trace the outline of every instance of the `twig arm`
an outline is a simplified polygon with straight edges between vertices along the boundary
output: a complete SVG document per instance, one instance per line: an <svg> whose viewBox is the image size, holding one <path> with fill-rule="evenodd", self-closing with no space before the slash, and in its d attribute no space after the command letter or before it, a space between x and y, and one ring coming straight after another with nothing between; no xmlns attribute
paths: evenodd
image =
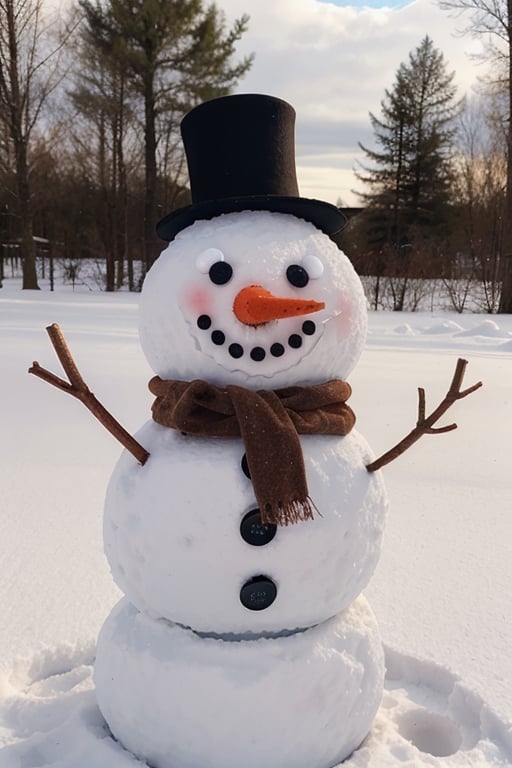
<svg viewBox="0 0 512 768"><path fill-rule="evenodd" d="M458 358L454 374L448 391L444 399L430 415L426 417L425 394L423 387L418 389L418 417L416 425L403 439L387 452L366 466L368 472L374 472L392 461L403 453L425 434L439 434L451 431L457 428L457 424L453 423L443 427L434 428L433 426L455 401L463 398L477 390L483 385L481 381L464 390L460 389L468 361Z"/></svg>
<svg viewBox="0 0 512 768"><path fill-rule="evenodd" d="M80 400L115 438L143 465L150 455L121 425L104 407L97 399L89 389L82 377L70 352L61 330L57 323L46 328L59 360L69 379L68 382L42 367L35 360L28 372Z"/></svg>
<svg viewBox="0 0 512 768"><path fill-rule="evenodd" d="M81 375L71 354L59 325L55 323L46 328L47 332L49 336L58 358L72 386L80 391L84 391L88 390L87 386Z"/></svg>
<svg viewBox="0 0 512 768"><path fill-rule="evenodd" d="M37 361L34 361L28 372L34 375L52 385L70 394L74 394L72 387L69 383L47 370L41 367Z"/></svg>

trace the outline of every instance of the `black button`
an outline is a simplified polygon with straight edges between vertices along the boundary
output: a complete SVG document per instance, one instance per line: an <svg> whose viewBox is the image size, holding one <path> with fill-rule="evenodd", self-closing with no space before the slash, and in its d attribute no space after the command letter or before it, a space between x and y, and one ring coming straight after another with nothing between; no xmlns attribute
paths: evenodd
<svg viewBox="0 0 512 768"><path fill-rule="evenodd" d="M228 348L228 350L230 354L233 358L238 358L242 357L244 352L243 348L240 344L234 343L232 343Z"/></svg>
<svg viewBox="0 0 512 768"><path fill-rule="evenodd" d="M211 318L207 315L201 315L197 320L197 325L200 329L205 330L209 329L212 323Z"/></svg>
<svg viewBox="0 0 512 768"><path fill-rule="evenodd" d="M273 343L270 349L271 354L275 357L279 357L283 355L285 351L285 349L283 345L279 343Z"/></svg>
<svg viewBox="0 0 512 768"><path fill-rule="evenodd" d="M240 592L240 599L243 605L250 610L258 611L268 608L274 601L277 595L277 588L273 581L265 576L258 576L245 583Z"/></svg>
<svg viewBox="0 0 512 768"><path fill-rule="evenodd" d="M217 345L220 345L224 344L225 340L225 335L222 331L216 330L214 330L211 335L212 342Z"/></svg>
<svg viewBox="0 0 512 768"><path fill-rule="evenodd" d="M242 470L247 478L251 480L251 476L248 464L246 455L245 452L241 460L241 466Z"/></svg>
<svg viewBox="0 0 512 768"><path fill-rule="evenodd" d="M302 345L302 339L300 335L296 334L292 334L289 338L288 340L288 344L293 348L300 348Z"/></svg>
<svg viewBox="0 0 512 768"><path fill-rule="evenodd" d="M302 326L302 330L305 335L312 335L315 333L316 327L315 323L309 320L304 322Z"/></svg>
<svg viewBox="0 0 512 768"><path fill-rule="evenodd" d="M265 354L266 354L264 349L260 347L255 347L251 350L250 357L255 361L261 361L265 358Z"/></svg>
<svg viewBox="0 0 512 768"><path fill-rule="evenodd" d="M247 513L242 520L240 528L240 532L243 539L249 544L255 546L262 546L267 544L275 537L277 529L277 525L273 524L266 524L262 523L259 509L255 508Z"/></svg>

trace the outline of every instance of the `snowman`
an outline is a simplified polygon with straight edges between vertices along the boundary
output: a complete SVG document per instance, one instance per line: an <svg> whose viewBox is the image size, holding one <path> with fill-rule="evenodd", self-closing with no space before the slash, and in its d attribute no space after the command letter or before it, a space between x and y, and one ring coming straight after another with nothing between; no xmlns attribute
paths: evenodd
<svg viewBox="0 0 512 768"><path fill-rule="evenodd" d="M142 468L127 452L121 457L108 487L104 521L105 549L115 580L126 596L105 622L98 643L95 678L99 706L113 733L127 749L157 768L262 768L330 768L357 748L368 732L381 698L384 672L383 654L375 618L361 593L376 568L387 505L381 477L365 471L372 454L355 428L346 379L362 351L366 329L366 305L361 285L351 265L329 236L340 230L345 218L335 206L299 197L295 173L293 108L281 100L259 95L239 95L206 102L185 116L182 126L194 203L169 215L157 226L160 237L171 242L147 275L141 296L139 329L142 348L156 375L149 384L154 395L153 418L135 436L151 455Z"/></svg>
<svg viewBox="0 0 512 768"><path fill-rule="evenodd" d="M299 196L294 155L294 110L285 102L269 96L247 94L211 100L192 110L181 122L193 203L163 218L157 233L169 244L146 276L140 302L140 341L155 375L148 386L155 397L152 418L135 436L150 456L143 464L125 450L114 471L107 492L104 516L105 551L116 583L125 595L106 620L98 640L95 677L98 704L114 737L128 750L154 768L330 768L349 756L367 736L381 699L384 675L383 649L374 615L362 593L373 574L380 554L387 502L380 473L367 471L374 456L355 428L347 379L363 349L367 325L366 304L361 284L349 261L332 239L346 222L338 207Z"/></svg>

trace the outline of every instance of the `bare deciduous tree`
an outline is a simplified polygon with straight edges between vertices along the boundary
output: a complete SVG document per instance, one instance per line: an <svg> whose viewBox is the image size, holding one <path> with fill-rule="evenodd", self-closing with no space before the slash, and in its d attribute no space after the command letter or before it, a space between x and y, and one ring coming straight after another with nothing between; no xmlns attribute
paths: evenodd
<svg viewBox="0 0 512 768"><path fill-rule="evenodd" d="M504 119L507 153L506 192L504 246L501 256L500 271L502 286L499 311L505 313L512 313L512 0L440 0L440 7L444 9L469 14L470 21L463 31L473 35L483 37L485 45L485 56L493 65L494 71L498 72L498 78L493 85L501 86L506 95L507 107Z"/></svg>
<svg viewBox="0 0 512 768"><path fill-rule="evenodd" d="M11 191L17 222L17 230L23 267L23 289L39 289L36 270L32 204L30 185L30 140L48 98L60 81L59 70L59 54L65 43L65 37L51 45L49 31L49 21L42 18L42 0L0 0L0 119L8 145L5 157L12 162L13 187Z"/></svg>
<svg viewBox="0 0 512 768"><path fill-rule="evenodd" d="M502 121L496 117L500 110L494 98L487 94L467 102L465 111L460 118L458 137L458 150L455 168L454 194L457 201L457 225L450 244L452 254L450 278L456 281L451 284L451 291L457 291L457 302L464 294L463 285L468 285L475 280L482 286L483 292L482 310L490 312L498 311L501 281L500 270L501 256L505 247L506 166L507 162L502 130Z"/></svg>

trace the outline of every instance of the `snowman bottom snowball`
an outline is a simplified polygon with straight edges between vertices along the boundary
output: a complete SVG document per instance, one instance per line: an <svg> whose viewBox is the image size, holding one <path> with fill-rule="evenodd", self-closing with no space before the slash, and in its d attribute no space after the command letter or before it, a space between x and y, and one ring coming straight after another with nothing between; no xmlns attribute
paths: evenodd
<svg viewBox="0 0 512 768"><path fill-rule="evenodd" d="M230 641L206 637L167 621L149 619L125 598L116 606L100 632L94 676L99 706L113 733L125 748L154 768L294 768L327 768L347 758L362 742L370 728L381 699L384 675L384 657L376 620L365 598L361 596L345 612L308 630L280 638Z"/></svg>

